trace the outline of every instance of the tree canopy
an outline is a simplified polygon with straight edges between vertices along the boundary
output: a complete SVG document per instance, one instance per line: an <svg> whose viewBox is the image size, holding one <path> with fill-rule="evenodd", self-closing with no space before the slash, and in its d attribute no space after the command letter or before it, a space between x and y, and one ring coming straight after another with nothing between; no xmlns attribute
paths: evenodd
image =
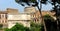
<svg viewBox="0 0 60 31"><path fill-rule="evenodd" d="M50 10L57 12L55 15L57 15L57 16L59 15L59 11L60 11L60 0L15 0L19 4L23 6L28 5L28 6L32 6L34 7L37 6L37 8L40 10L40 9L42 9L42 5L39 5L39 2L40 4L47 4L49 2L52 5L52 9ZM26 3L24 4L24 3ZM39 7L40 6L40 8ZM38 5L39 5L39 6Z"/></svg>
<svg viewBox="0 0 60 31"><path fill-rule="evenodd" d="M17 3L23 5L21 6L25 6L24 3L28 5L29 7L32 3L32 7L34 5L35 6L39 5L38 4L36 0L15 0Z"/></svg>

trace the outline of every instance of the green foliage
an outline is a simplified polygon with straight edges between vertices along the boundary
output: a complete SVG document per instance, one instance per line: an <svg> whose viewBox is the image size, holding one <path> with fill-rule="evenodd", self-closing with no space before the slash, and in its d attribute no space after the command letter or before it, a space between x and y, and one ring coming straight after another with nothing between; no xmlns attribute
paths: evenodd
<svg viewBox="0 0 60 31"><path fill-rule="evenodd" d="M37 23L35 23L31 22L30 27L31 25L31 30L29 31L43 31L44 30L44 26Z"/></svg>
<svg viewBox="0 0 60 31"><path fill-rule="evenodd" d="M16 23L16 25L9 29L7 28L6 27L5 31L29 31L29 28L27 27L25 27L21 24Z"/></svg>
<svg viewBox="0 0 60 31"><path fill-rule="evenodd" d="M47 14L43 17L45 18L43 19L48 21L49 20L54 21L54 19L48 14Z"/></svg>
<svg viewBox="0 0 60 31"><path fill-rule="evenodd" d="M3 29L6 31L10 31L11 30L7 28Z"/></svg>
<svg viewBox="0 0 60 31"><path fill-rule="evenodd" d="M43 28L44 27L39 24L31 23L31 27L30 28L26 27L25 27L21 24L16 23L16 25L9 29L7 28L5 28L5 31L42 31Z"/></svg>

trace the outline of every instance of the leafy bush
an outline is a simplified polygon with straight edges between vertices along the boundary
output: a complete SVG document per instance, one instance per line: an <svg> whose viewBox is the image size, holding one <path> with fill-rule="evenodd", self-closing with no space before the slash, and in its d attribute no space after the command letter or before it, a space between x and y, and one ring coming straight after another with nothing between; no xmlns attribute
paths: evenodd
<svg viewBox="0 0 60 31"><path fill-rule="evenodd" d="M21 24L16 23L16 25L9 29L7 28L5 28L5 31L43 31L43 26L39 24L33 23L31 23L31 27L25 27Z"/></svg>
<svg viewBox="0 0 60 31"><path fill-rule="evenodd" d="M31 25L30 29L31 27L31 30L29 31L44 31L44 26L37 23L35 23L31 22L30 26Z"/></svg>
<svg viewBox="0 0 60 31"><path fill-rule="evenodd" d="M7 28L6 27L5 31L29 31L29 28L27 27L25 27L21 24L16 23L16 25L9 29Z"/></svg>

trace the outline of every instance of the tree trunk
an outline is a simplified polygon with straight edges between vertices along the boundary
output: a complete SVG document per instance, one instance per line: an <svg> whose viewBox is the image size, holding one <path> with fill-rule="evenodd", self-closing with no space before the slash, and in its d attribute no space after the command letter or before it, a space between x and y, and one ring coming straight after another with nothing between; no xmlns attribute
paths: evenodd
<svg viewBox="0 0 60 31"><path fill-rule="evenodd" d="M44 26L44 30L47 31L46 27L42 14L41 10L42 8L42 4L40 2L40 9L38 5L37 7L40 13L42 21L41 19L41 21Z"/></svg>

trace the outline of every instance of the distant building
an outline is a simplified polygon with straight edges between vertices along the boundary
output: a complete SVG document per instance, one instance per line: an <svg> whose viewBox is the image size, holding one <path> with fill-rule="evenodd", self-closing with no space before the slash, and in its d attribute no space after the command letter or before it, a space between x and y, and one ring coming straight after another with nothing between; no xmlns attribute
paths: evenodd
<svg viewBox="0 0 60 31"><path fill-rule="evenodd" d="M34 21L36 23L41 23L42 17L41 19L41 15L38 9L37 11L35 7L25 7L24 10L24 12L30 14L31 16L31 21ZM42 16L43 16L47 14L48 14L55 19L57 18L53 16L55 13L54 11L53 13L49 11L42 11Z"/></svg>
<svg viewBox="0 0 60 31"><path fill-rule="evenodd" d="M32 21L36 22L37 18L35 16L36 12L36 8L34 7L25 7L24 10L24 12L30 14L31 16L31 21Z"/></svg>
<svg viewBox="0 0 60 31"><path fill-rule="evenodd" d="M7 8L6 10L8 14L18 14L19 13L18 9Z"/></svg>
<svg viewBox="0 0 60 31"><path fill-rule="evenodd" d="M8 24L6 23L8 22L7 19L7 12L5 11L0 11L0 28L7 28Z"/></svg>
<svg viewBox="0 0 60 31"><path fill-rule="evenodd" d="M41 23L41 19L42 20L40 12L37 10L33 15L32 13L34 22L39 23ZM47 14L48 14L56 20L56 17L54 16L55 12L45 11L40 11L42 12L42 16L46 15Z"/></svg>
<svg viewBox="0 0 60 31"><path fill-rule="evenodd" d="M30 19L31 21L30 15L26 14L8 14L8 28L9 28L13 27L16 23L20 23L27 27L30 27Z"/></svg>
<svg viewBox="0 0 60 31"><path fill-rule="evenodd" d="M34 7L25 7L24 10L25 13L32 13L36 12L36 8Z"/></svg>
<svg viewBox="0 0 60 31"><path fill-rule="evenodd" d="M13 27L16 23L20 23L27 27L31 27L30 26L31 17L30 14L26 13L18 13L20 12L16 9L9 8L8 7L6 11L0 11L0 26L3 28L8 28L6 27L10 28Z"/></svg>
<svg viewBox="0 0 60 31"><path fill-rule="evenodd" d="M35 7L25 7L24 12L25 13L19 13L18 9L7 8L7 10L5 11L0 11L0 24L2 28L6 28L6 27L10 28L14 26L16 23L20 23L27 27L30 27L30 21L32 21L36 23L41 23L42 17L41 19L41 15L39 11L40 10L36 10ZM46 11L42 11L42 16L46 15L47 14L48 14L56 20L56 17L54 16L55 12Z"/></svg>
<svg viewBox="0 0 60 31"><path fill-rule="evenodd" d="M40 12L36 10L37 11L33 14L31 15L33 16L32 20L36 23L41 23L41 17Z"/></svg>

